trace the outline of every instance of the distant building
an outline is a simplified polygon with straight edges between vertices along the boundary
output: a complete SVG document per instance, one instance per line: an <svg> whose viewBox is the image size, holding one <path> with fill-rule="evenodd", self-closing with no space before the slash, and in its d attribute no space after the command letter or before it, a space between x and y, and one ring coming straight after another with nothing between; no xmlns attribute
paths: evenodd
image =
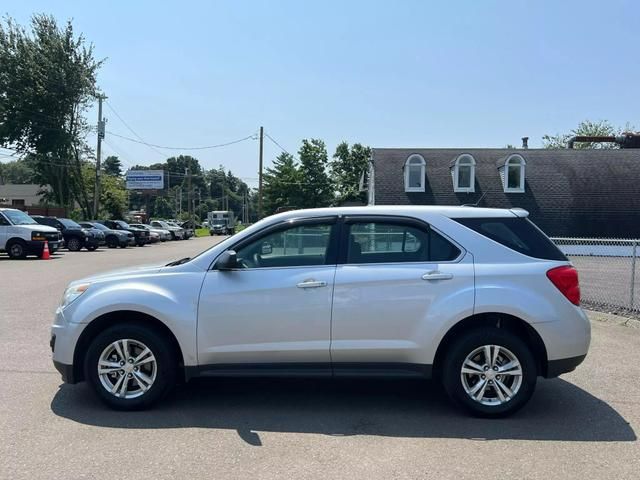
<svg viewBox="0 0 640 480"><path fill-rule="evenodd" d="M0 204L5 204L17 208L22 209L25 207L39 205L42 198L41 191L44 188L37 184L0 184Z"/></svg>
<svg viewBox="0 0 640 480"><path fill-rule="evenodd" d="M634 148L603 150L589 149L513 149L447 148L443 149L377 148L372 151L372 161L368 182L368 203L378 205L453 205L476 204L483 207L511 208L520 207L530 211L530 218L551 236L582 237L640 238L640 149Z"/></svg>

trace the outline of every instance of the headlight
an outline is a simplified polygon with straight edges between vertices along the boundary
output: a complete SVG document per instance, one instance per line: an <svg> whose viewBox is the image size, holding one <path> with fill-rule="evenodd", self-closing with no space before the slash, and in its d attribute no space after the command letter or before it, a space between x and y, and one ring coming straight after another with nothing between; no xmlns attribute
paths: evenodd
<svg viewBox="0 0 640 480"><path fill-rule="evenodd" d="M45 233L39 232L32 232L32 240L37 241L42 241L46 240L46 238Z"/></svg>
<svg viewBox="0 0 640 480"><path fill-rule="evenodd" d="M89 282L84 284L80 284L68 287L65 291L60 305L63 308L67 306L84 293L90 286Z"/></svg>

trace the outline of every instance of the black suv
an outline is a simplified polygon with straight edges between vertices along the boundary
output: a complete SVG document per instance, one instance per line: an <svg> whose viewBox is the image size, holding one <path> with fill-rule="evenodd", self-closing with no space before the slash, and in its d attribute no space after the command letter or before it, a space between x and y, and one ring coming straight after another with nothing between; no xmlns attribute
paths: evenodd
<svg viewBox="0 0 640 480"><path fill-rule="evenodd" d="M79 224L85 229L101 231L104 235L107 248L125 248L130 245L135 245L135 239L133 233L127 231L113 230L96 221L84 221Z"/></svg>
<svg viewBox="0 0 640 480"><path fill-rule="evenodd" d="M135 240L136 246L143 246L150 242L150 235L149 231L131 226L126 222L122 220L103 220L98 222L113 230L127 231L133 233Z"/></svg>
<svg viewBox="0 0 640 480"><path fill-rule="evenodd" d="M105 239L103 234L96 232L92 232L82 227L73 220L66 218L62 218L38 216L32 216L33 219L40 224L50 226L56 228L61 232L65 242L66 247L71 251L80 251L83 247L90 251L96 250L100 244L104 244Z"/></svg>

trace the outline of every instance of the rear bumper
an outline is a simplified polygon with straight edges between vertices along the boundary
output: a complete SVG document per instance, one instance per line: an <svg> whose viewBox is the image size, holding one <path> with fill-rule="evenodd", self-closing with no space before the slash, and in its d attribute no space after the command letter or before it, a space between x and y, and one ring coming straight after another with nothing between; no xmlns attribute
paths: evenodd
<svg viewBox="0 0 640 480"><path fill-rule="evenodd" d="M547 370L544 378L553 378L565 373L571 372L585 360L586 354L579 356L555 360L551 360L547 362Z"/></svg>

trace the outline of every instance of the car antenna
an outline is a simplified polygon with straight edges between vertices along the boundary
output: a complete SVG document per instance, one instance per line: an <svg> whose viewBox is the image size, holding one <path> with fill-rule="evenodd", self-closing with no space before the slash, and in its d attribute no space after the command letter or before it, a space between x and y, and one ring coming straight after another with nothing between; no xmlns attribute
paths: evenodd
<svg viewBox="0 0 640 480"><path fill-rule="evenodd" d="M466 207L478 207L480 203L484 198L486 196L487 192L484 192L481 196L476 203L472 204L464 204L461 206Z"/></svg>

